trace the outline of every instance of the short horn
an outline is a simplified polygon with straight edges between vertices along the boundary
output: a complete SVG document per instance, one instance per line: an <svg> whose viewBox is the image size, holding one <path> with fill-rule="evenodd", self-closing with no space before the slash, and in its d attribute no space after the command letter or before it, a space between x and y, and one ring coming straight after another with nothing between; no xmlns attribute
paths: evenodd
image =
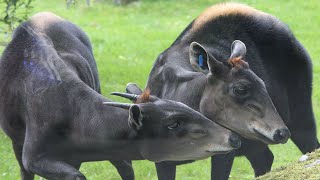
<svg viewBox="0 0 320 180"><path fill-rule="evenodd" d="M121 108L126 109L130 109L131 105L131 104L124 103L112 102L103 102L104 105L112 106Z"/></svg>
<svg viewBox="0 0 320 180"><path fill-rule="evenodd" d="M111 95L114 95L126 98L132 101L136 101L138 99L139 95L131 94L127 93L113 92L112 91Z"/></svg>

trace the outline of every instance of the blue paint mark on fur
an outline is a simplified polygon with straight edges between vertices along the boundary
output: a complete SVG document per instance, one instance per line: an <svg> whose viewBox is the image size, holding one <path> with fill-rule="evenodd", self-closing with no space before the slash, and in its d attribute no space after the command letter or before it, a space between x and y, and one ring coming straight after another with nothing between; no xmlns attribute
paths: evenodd
<svg viewBox="0 0 320 180"><path fill-rule="evenodd" d="M39 94L43 92L50 87L57 85L59 85L62 81L54 76L53 72L49 72L52 71L52 70L45 66L41 64L37 64L30 59L31 60L24 59L23 62L23 64L28 73L30 73L29 82L28 88L27 88L29 93L31 93L35 95Z"/></svg>
<svg viewBox="0 0 320 180"><path fill-rule="evenodd" d="M23 62L24 65L27 70L31 72L34 71L32 70L36 68L35 67L34 63L30 60L29 61L26 59L24 59Z"/></svg>
<svg viewBox="0 0 320 180"><path fill-rule="evenodd" d="M44 67L39 65L38 66L31 60L27 61L29 60L24 59L23 63L26 69L30 72L37 77L42 80L46 79L49 80L55 80L60 81L55 78L53 74L48 71L47 68Z"/></svg>
<svg viewBox="0 0 320 180"><path fill-rule="evenodd" d="M204 60L203 55L199 55L198 63L201 68L205 67L204 66L204 61L203 63Z"/></svg>

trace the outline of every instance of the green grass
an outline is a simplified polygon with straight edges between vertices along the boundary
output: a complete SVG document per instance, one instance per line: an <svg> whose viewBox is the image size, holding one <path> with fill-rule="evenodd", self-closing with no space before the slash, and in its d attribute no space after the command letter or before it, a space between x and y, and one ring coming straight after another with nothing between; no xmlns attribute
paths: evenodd
<svg viewBox="0 0 320 180"><path fill-rule="evenodd" d="M101 85L103 94L109 97L108 93L114 91L123 91L127 82L135 82L144 87L152 65L158 54L168 47L189 23L207 7L219 1L215 0L144 0L126 7L117 7L111 4L111 0L107 1L100 0L87 8L84 0L80 0L80 5L67 10L63 0L37 0L34 4L34 12L45 11L51 11L75 23L85 31L92 41L95 57L98 64ZM290 0L270 0L266 1L248 0L236 1L242 2L274 15L281 19L289 25L297 37L307 49L313 59L314 69L313 103L316 117L320 120L320 77L320 50L320 41L316 38L320 37L319 25L320 19L319 13L320 5L317 0L312 1ZM0 130L0 179L10 180L19 178L19 169L12 150L10 140ZM84 163L80 169L89 179L102 180L120 178L115 169L107 162L98 162ZM179 166L177 170L177 179L210 179L210 160L207 159L190 164ZM291 141L284 145L270 146L275 156L273 168L278 168L298 159L302 155ZM230 179L253 179L253 171L248 161L241 156L235 160ZM146 161L135 161L134 166L137 180L157 179L153 163ZM317 122L319 128L319 121Z"/></svg>

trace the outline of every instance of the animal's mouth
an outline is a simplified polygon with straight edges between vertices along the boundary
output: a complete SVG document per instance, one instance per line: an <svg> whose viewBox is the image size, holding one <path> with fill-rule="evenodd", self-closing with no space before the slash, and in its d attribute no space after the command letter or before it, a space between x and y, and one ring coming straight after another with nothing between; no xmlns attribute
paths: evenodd
<svg viewBox="0 0 320 180"><path fill-rule="evenodd" d="M216 151L206 150L206 152L214 154L226 154L232 151L233 150L223 151Z"/></svg>
<svg viewBox="0 0 320 180"><path fill-rule="evenodd" d="M275 144L275 142L261 133L255 129L253 129L254 132L258 139L261 140L267 144Z"/></svg>

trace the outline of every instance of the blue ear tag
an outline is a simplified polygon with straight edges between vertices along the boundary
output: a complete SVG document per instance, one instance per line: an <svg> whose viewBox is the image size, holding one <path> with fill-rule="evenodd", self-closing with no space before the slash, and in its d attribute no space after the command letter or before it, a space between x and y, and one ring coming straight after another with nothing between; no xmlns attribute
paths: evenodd
<svg viewBox="0 0 320 180"><path fill-rule="evenodd" d="M204 55L199 55L198 63L201 68L203 68L204 64L203 59L204 61L203 56Z"/></svg>

